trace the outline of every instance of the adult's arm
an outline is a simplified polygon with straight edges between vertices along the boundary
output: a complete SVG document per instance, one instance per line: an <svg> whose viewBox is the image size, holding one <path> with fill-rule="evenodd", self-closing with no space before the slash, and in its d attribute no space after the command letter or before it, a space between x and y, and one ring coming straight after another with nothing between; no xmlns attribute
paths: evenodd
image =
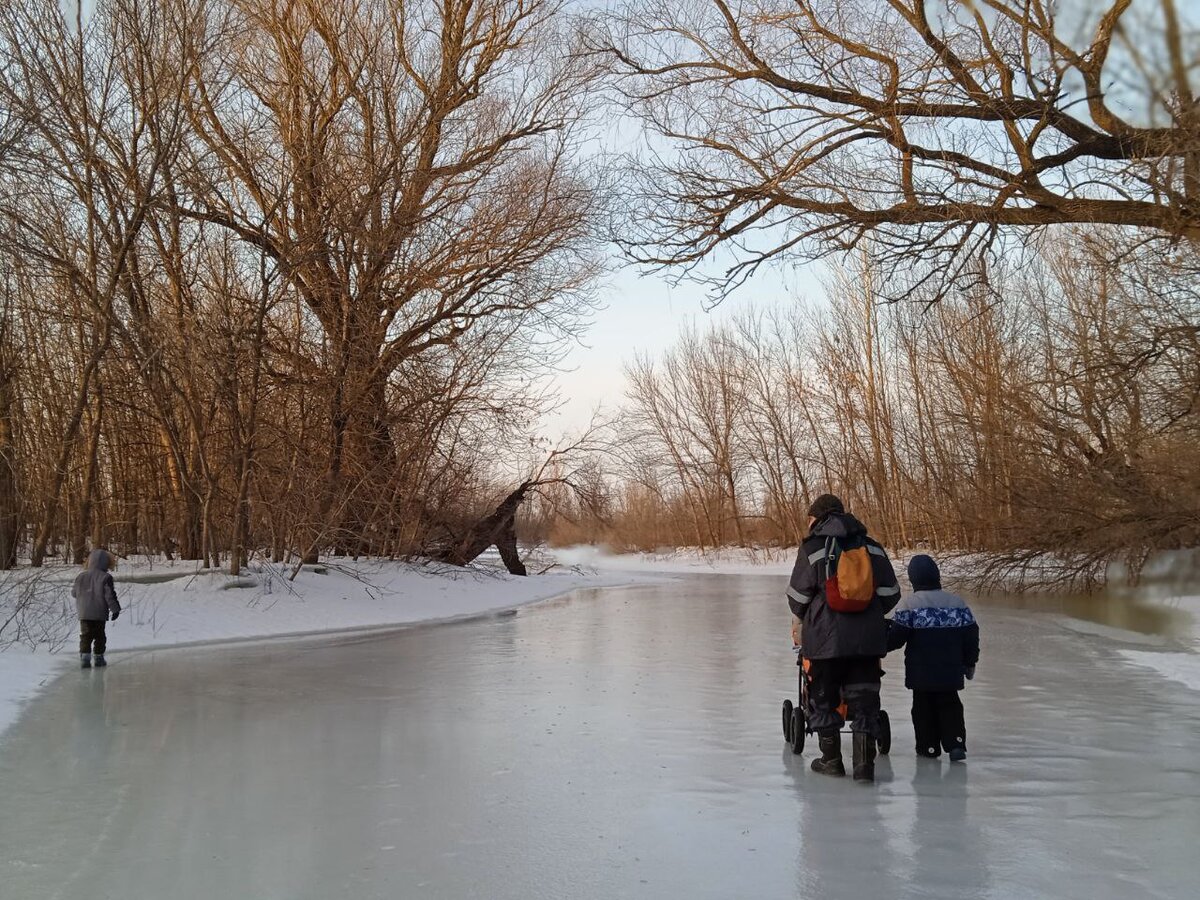
<svg viewBox="0 0 1200 900"><path fill-rule="evenodd" d="M889 653L904 646L912 634L913 629L908 625L902 611L894 618L887 621L887 649Z"/></svg>
<svg viewBox="0 0 1200 900"><path fill-rule="evenodd" d="M812 601L818 592L818 580L816 568L801 544L787 591L788 605L794 615L803 621Z"/></svg>
<svg viewBox="0 0 1200 900"><path fill-rule="evenodd" d="M885 615L897 606L900 600L900 586L891 562L882 546L871 540L867 545L871 558L876 597L880 600Z"/></svg>

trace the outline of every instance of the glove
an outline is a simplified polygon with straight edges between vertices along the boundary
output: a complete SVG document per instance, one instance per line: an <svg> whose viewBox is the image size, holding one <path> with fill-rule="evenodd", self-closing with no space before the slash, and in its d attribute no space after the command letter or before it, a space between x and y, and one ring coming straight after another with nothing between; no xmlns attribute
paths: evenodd
<svg viewBox="0 0 1200 900"><path fill-rule="evenodd" d="M965 668L965 678L968 680L973 680L975 673L976 667L972 665Z"/></svg>
<svg viewBox="0 0 1200 900"><path fill-rule="evenodd" d="M120 613L119 609L112 612L110 616L110 621L116 621Z"/></svg>

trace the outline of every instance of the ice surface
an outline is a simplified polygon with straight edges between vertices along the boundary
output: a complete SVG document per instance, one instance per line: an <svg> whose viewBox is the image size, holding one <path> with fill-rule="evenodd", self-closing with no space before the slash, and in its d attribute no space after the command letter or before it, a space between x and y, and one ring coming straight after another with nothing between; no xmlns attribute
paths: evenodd
<svg viewBox="0 0 1200 900"><path fill-rule="evenodd" d="M977 679L964 691L971 754L966 766L914 759L899 660L889 662L884 695L897 733L874 787L815 775L782 744L778 705L796 683L778 578L706 576L646 587L583 593L506 615L388 634L125 654L106 671L70 672L52 685L0 742L0 896L17 900L80 896L129 900L449 898L917 898L1191 898L1200 893L1200 755L1200 695L1122 657L1109 638L1066 629L1039 612L977 607L985 645Z"/></svg>
<svg viewBox="0 0 1200 900"><path fill-rule="evenodd" d="M653 578L645 573L631 577L617 573L591 574L560 569L537 577L522 578L485 570L416 566L392 562L343 560L322 568L325 574L304 570L294 582L288 579L290 569L261 567L238 580L219 572L195 572L193 562L168 564L123 560L115 576L123 614L108 627L110 661L131 650L285 635L359 629L475 615L554 597L578 587L620 584ZM57 654L43 644L33 648L17 645L0 652L0 734L17 719L21 709L53 675L76 664L78 623L68 614L59 622ZM75 608L69 592L78 567L48 566L41 575L49 589L59 592L62 609L69 614ZM7 573L0 572L0 593L5 589Z"/></svg>

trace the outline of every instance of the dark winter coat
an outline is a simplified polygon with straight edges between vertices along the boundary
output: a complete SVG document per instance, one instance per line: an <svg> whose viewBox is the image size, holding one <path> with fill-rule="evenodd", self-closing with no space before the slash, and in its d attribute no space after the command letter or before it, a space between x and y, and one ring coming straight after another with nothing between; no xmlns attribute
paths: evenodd
<svg viewBox="0 0 1200 900"><path fill-rule="evenodd" d="M112 575L108 572L109 564L108 552L97 548L90 554L87 570L77 576L72 588L72 595L76 601L78 619L106 621L111 614L114 619L121 609L116 595Z"/></svg>
<svg viewBox="0 0 1200 900"><path fill-rule="evenodd" d="M920 691L956 691L963 689L965 672L977 664L979 656L979 628L972 612L962 598L942 590L920 590L903 599L889 624L887 649L892 650L905 646L905 684L907 688Z"/></svg>
<svg viewBox="0 0 1200 900"><path fill-rule="evenodd" d="M852 515L834 512L815 523L808 537L801 546L787 592L789 607L802 623L803 655L810 659L829 659L851 657L883 657L886 652L886 614L898 603L900 592L893 568L882 546L867 536L865 527ZM841 540L862 536L871 558L875 592L867 608L858 613L843 613L830 608L825 601L826 561L827 541L830 537Z"/></svg>

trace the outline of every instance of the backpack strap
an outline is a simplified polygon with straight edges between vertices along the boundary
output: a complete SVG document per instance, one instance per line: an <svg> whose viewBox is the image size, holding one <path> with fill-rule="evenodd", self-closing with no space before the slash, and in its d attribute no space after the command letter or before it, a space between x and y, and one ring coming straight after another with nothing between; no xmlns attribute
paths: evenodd
<svg viewBox="0 0 1200 900"><path fill-rule="evenodd" d="M826 565L825 578L830 578L833 571L836 567L837 559L840 554L841 550L840 544L835 537L831 536L826 539L824 555Z"/></svg>

